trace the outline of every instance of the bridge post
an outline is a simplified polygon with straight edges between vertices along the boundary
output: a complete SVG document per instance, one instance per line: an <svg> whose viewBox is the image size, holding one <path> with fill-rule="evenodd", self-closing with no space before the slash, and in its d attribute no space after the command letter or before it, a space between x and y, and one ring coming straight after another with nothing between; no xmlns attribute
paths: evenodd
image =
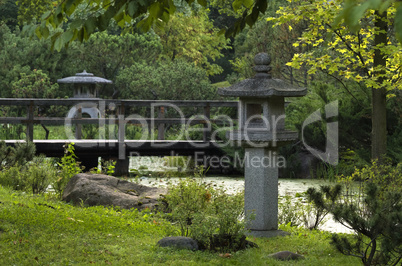
<svg viewBox="0 0 402 266"><path fill-rule="evenodd" d="M158 126L158 134L157 139L159 140L163 140L165 139L164 132L165 128L165 124L164 123L160 123ZM158 119L162 119L165 118L165 110L164 106L162 106L159 108L158 115Z"/></svg>
<svg viewBox="0 0 402 266"><path fill-rule="evenodd" d="M114 172L114 176L128 176L129 174L129 157L123 160L117 159L116 162Z"/></svg>
<svg viewBox="0 0 402 266"><path fill-rule="evenodd" d="M76 139L82 139L82 124L81 126L80 121L77 121L76 126L76 130L75 135ZM79 105L77 111L77 116L76 118L80 120L82 119L82 107L83 106Z"/></svg>
<svg viewBox="0 0 402 266"><path fill-rule="evenodd" d="M99 159L98 156L79 156L78 154L78 161L80 161L82 166L86 167L85 168L84 171L88 171L93 168L98 167L99 162L98 159Z"/></svg>
<svg viewBox="0 0 402 266"><path fill-rule="evenodd" d="M124 115L120 115L122 114L118 115L118 158L119 160L123 160L126 159L125 139L125 124Z"/></svg>
<svg viewBox="0 0 402 266"><path fill-rule="evenodd" d="M33 131L34 113L34 102L35 101L31 100L27 108L27 126L26 133L27 141L33 141Z"/></svg>
<svg viewBox="0 0 402 266"><path fill-rule="evenodd" d="M211 133L210 122L210 105L208 102L204 108L204 116L206 119L207 120L205 124L204 124L203 141L206 142L210 140L211 136L210 137Z"/></svg>

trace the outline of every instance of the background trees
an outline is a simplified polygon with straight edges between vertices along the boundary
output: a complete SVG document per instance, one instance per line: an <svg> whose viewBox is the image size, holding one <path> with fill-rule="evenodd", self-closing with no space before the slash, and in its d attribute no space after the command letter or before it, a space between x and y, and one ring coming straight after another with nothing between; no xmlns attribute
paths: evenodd
<svg viewBox="0 0 402 266"><path fill-rule="evenodd" d="M341 9L341 1L318 1L310 2L301 0L295 1L290 5L279 9L277 18L273 19L278 26L290 22L298 23L304 21L308 24L298 40L293 43L293 47L312 47L307 51L294 54L290 66L297 69L304 65L309 69L307 73L313 79L318 71L338 81L345 91L354 97L358 94L365 93L371 100L371 118L372 124L371 149L372 159L379 159L387 153L387 133L386 98L395 96L401 85L400 81L401 75L399 67L400 63L400 43L393 37L391 29L394 22L386 17L394 17L395 11L392 7L382 13L372 10L367 11L360 24L360 29L356 32L351 31L345 24L335 24L335 20ZM351 90L351 83L356 83L358 90Z"/></svg>
<svg viewBox="0 0 402 266"><path fill-rule="evenodd" d="M101 89L103 97L154 99L217 99L210 81L232 83L252 76L253 57L258 51L271 54L274 76L310 89L310 94L306 99L298 99L286 109L291 127L299 129L303 119L309 115L308 110L317 110L330 99L338 99L341 107L339 119L341 154L353 150L360 159L369 160L370 138L381 147L380 151L373 152L375 158L384 152L384 131L389 143L385 146L387 154L396 162L401 159L401 101L397 90L400 86L400 47L393 27L399 6L383 5L381 10L387 10L387 45L375 44L378 28L375 24L377 16L374 12L363 12L359 19L360 28L349 27L350 19L343 24L337 24L345 13L360 9L374 8L370 6L359 6L345 0L346 6L342 6L342 1L312 1L295 0L290 2L285 0L271 1L183 1L179 2L115 1L94 1L90 6L86 0L66 0L56 9L57 1L41 0L43 5L22 17L27 1L4 0L0 5L0 60L4 67L0 69L1 97L11 97L16 94L16 86L24 73L25 77L31 75L35 69L46 75L53 83L59 78L70 76L85 69L97 75L113 80L115 84ZM325 122L316 128L308 128L313 146L322 147L320 140L325 139ZM230 34L244 27L244 31L227 40L217 34L222 29L227 29ZM73 93L62 86L51 93L56 97L69 97ZM372 99L381 99L382 117L375 117L380 113L372 108ZM373 128L381 131L380 140L376 140L367 134ZM50 10L45 20L34 22L44 8ZM373 58L384 58L377 54L385 55L385 64L376 62ZM370 119L379 122L380 126L370 126ZM20 25L14 28L20 12ZM29 38L29 32L40 37ZM23 24L28 25L24 31L20 31ZM141 30L149 28L147 34ZM373 97L378 91L382 95Z"/></svg>

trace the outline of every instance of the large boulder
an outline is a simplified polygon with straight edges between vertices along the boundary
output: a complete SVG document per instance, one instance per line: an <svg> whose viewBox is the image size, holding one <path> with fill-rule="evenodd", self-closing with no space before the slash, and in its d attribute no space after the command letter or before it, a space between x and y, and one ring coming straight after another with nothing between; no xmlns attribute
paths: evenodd
<svg viewBox="0 0 402 266"><path fill-rule="evenodd" d="M149 187L130 182L106 175L85 173L74 175L68 183L63 193L63 200L67 202L72 202L75 204L79 204L84 203L85 205L94 206L100 205L105 206L117 206L125 209L136 208L140 210L143 209L148 208L152 209L157 205L160 195L165 195L168 189L152 187Z"/></svg>

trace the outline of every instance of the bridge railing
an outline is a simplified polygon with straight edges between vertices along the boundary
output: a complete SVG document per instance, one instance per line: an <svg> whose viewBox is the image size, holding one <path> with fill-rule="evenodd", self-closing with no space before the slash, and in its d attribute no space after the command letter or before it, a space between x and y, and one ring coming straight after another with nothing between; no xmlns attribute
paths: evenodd
<svg viewBox="0 0 402 266"><path fill-rule="evenodd" d="M235 101L180 101L150 100L126 100L104 99L48 99L26 98L0 98L0 106L5 106L22 107L26 109L25 116L5 117L7 116L0 117L0 124L22 124L26 125L26 140L34 140L34 125L75 125L75 139L82 139L81 126L86 124L111 125L116 125L118 128L118 142L124 142L125 134L125 128L127 124L138 124L143 121L148 127L148 132L153 132L157 128L158 133L157 140L165 140L164 132L167 125L178 124L192 125L199 124L204 125L203 134L203 141L209 141L211 133L211 123L219 123L219 119L211 119L211 108L218 108L222 107L237 108L239 102ZM76 110L74 117L62 117L44 116L37 110L46 106L70 106ZM176 111L181 111L181 108L193 108L202 109L202 114L190 115L182 113L181 117L166 117L168 108L176 109ZM89 107L97 108L100 114L100 118L87 118L82 116L82 110ZM127 113L138 107L148 109L149 117L143 117L139 118L139 114Z"/></svg>

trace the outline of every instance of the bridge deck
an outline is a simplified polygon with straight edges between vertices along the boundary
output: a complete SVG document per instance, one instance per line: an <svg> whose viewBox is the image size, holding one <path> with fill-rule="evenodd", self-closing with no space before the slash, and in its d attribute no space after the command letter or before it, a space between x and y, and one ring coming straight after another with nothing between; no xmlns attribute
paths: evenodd
<svg viewBox="0 0 402 266"><path fill-rule="evenodd" d="M37 154L44 154L49 157L61 157L64 153L64 145L70 142L74 142L75 152L78 157L91 157L95 155L106 158L117 158L119 154L119 149L124 149L125 155L128 156L167 156L171 155L192 156L197 152L201 152L205 154L210 154L219 155L223 153L218 143L213 141L189 141L149 140L125 140L124 143L119 143L118 140L106 140L92 139L90 140L34 140L33 142L36 146ZM25 140L4 140L9 145L14 145L18 142L25 142Z"/></svg>

